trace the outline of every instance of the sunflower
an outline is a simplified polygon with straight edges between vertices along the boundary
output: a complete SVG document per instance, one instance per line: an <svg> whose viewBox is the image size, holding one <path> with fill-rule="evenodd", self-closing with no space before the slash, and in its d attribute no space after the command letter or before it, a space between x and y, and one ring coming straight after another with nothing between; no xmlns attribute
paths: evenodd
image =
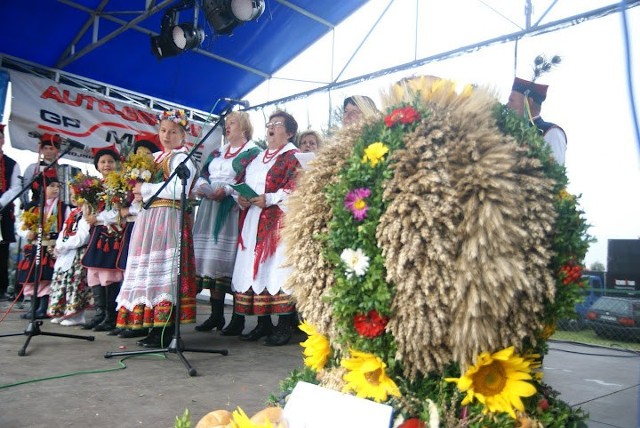
<svg viewBox="0 0 640 428"><path fill-rule="evenodd" d="M378 357L372 354L351 350L352 358L343 359L340 365L350 371L343 378L346 383L343 392L355 391L358 397L372 399L377 402L382 402L386 401L389 395L400 397L400 391L395 383L386 373L386 364Z"/></svg>
<svg viewBox="0 0 640 428"><path fill-rule="evenodd" d="M259 424L252 422L250 418L246 414L239 406L233 413L231 422L229 426L232 428L276 428L269 421L265 421L265 423Z"/></svg>
<svg viewBox="0 0 640 428"><path fill-rule="evenodd" d="M465 398L460 404L464 406L472 402L475 396L485 406L484 413L491 412L507 412L513 419L517 418L513 407L524 413L524 406L520 397L528 397L536 394L536 388L526 380L532 380L530 367L531 361L514 354L514 347L512 346L492 354L484 352L479 355L477 364L469 368L465 374L459 378L444 378L449 382L455 382L460 392L468 392Z"/></svg>
<svg viewBox="0 0 640 428"><path fill-rule="evenodd" d="M300 324L299 328L309 336L306 341L302 342L301 345L304 349L303 353L305 357L304 360L305 365L316 371L323 369L330 355L331 349L328 339L324 336L318 333L314 327L306 322Z"/></svg>

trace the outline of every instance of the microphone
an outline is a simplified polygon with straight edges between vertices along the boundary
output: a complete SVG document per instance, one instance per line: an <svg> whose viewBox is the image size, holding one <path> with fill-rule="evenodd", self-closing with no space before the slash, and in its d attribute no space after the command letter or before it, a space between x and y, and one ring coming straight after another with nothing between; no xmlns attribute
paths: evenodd
<svg viewBox="0 0 640 428"><path fill-rule="evenodd" d="M56 138L62 139L60 140L64 143L65 143L71 147L78 149L83 150L87 147L85 145L77 141L64 137L62 137L57 134L56 133Z"/></svg>
<svg viewBox="0 0 640 428"><path fill-rule="evenodd" d="M250 104L248 100L241 100L230 98L221 98L221 100L226 102L230 104L234 104L239 105L245 108L247 108L251 105Z"/></svg>

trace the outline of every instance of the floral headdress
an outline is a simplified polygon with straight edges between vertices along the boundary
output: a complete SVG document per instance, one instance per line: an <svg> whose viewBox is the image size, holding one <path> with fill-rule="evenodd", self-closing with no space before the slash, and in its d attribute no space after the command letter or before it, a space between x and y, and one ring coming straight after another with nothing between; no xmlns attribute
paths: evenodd
<svg viewBox="0 0 640 428"><path fill-rule="evenodd" d="M173 122L177 124L182 127L185 131L188 129L189 123L187 116L185 111L181 109L176 109L174 110L168 110L158 114L157 117L157 122L159 123L164 120L168 120Z"/></svg>

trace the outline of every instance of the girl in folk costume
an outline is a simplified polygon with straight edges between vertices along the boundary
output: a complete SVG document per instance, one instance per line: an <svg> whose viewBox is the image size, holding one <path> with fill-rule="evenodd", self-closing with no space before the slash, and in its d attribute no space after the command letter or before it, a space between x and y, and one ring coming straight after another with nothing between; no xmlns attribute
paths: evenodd
<svg viewBox="0 0 640 428"><path fill-rule="evenodd" d="M47 314L52 317L51 322L60 324L64 326L73 326L85 323L85 309L89 306L90 292L86 277L86 269L82 266L81 261L90 238L90 226L83 217L83 211L82 204L78 202L72 192L71 201L76 206L65 220L62 230L58 236L54 251L56 259Z"/></svg>
<svg viewBox="0 0 640 428"><path fill-rule="evenodd" d="M18 233L27 240L27 244L23 247L24 257L18 265L18 283L23 284L23 290L24 296L31 296L32 303L36 308L35 315L37 319L47 318L47 310L50 292L50 286L55 263L54 248L57 236L63 225L64 220L68 214L69 209L59 198L60 186L55 170L49 169L43 174L44 194L45 198L44 209L44 224L41 248L39 270L36 266L37 247L36 243L37 233L41 223L39 203L35 201L26 206L21 218L22 224ZM31 319L31 311L20 315L24 319ZM34 296L34 286L37 277L38 285L37 295ZM36 190L41 192L40 188Z"/></svg>
<svg viewBox="0 0 640 428"><path fill-rule="evenodd" d="M181 217L180 202L182 191L181 179L176 175L167 184L152 202L148 209L143 209L134 224L130 244L123 286L118 297L118 327L136 330L150 328L148 336L136 343L142 346L155 348L168 344L172 333L171 325L175 320L174 307L176 299L180 299L181 309L179 323L195 323L196 293L195 269L193 255L192 226L190 215L186 212L185 227L181 231ZM189 123L183 110L172 110L159 115L159 136L164 151L153 155L162 170L165 183L173 172L187 157L188 151L184 144ZM146 203L160 190L164 182L156 183L137 183L134 188L136 198ZM186 181L185 193L189 193L197 173L196 165L190 161L185 164L190 173ZM181 275L181 283L177 284L178 268Z"/></svg>
<svg viewBox="0 0 640 428"><path fill-rule="evenodd" d="M226 293L231 293L231 278L235 262L238 233L239 208L231 195L233 190L229 185L235 183L236 176L243 170L245 165L259 153L260 149L251 140L254 131L247 112L231 112L225 119L225 132L227 143L212 152L203 166L201 174L194 187L194 194L202 199L198 210L193 233L196 270L198 278L198 288L205 288L210 290L211 316L200 325L196 326L196 331L209 331L215 328L222 331L222 335L240 335L244 327L244 316L234 314L229 325L224 328L224 299Z"/></svg>
<svg viewBox="0 0 640 428"><path fill-rule="evenodd" d="M92 329L96 331L109 331L115 328L116 312L116 298L120 289L123 276L122 272L116 268L116 262L120 245L121 231L119 210L114 207L107 208L102 201L97 207L91 207L88 203L84 205L84 219L91 225L90 238L86 251L81 261L83 266L87 268L87 281L93 296L95 311L94 317L81 328L85 329ZM105 148L92 149L94 153L94 165L103 178L118 168L119 154L115 146L103 147Z"/></svg>
<svg viewBox="0 0 640 428"><path fill-rule="evenodd" d="M126 269L130 241L134 223L142 207L142 202L134 200L130 206L120 208L121 217L126 221L124 226L120 248L117 261L117 268L124 272ZM137 155L143 154L153 159L154 153L162 151L161 144L158 135L144 132L136 135L133 149L133 153ZM124 329L116 327L107 334L112 335L117 335L123 338L129 338L146 336L148 333L148 328L136 329Z"/></svg>
<svg viewBox="0 0 640 428"><path fill-rule="evenodd" d="M271 346L279 346L288 343L291 337L291 321L295 310L290 291L282 287L291 269L283 266L285 259L283 244L279 239L288 196L294 189L296 175L300 165L294 154L299 152L292 142L297 132L297 123L291 115L282 111L276 111L271 115L267 124L267 150L260 154L247 166L243 181L259 195L249 198L238 196L238 203L243 210L240 216L240 224L241 230L238 243L239 247L233 274L233 287L236 292L235 312L244 315L258 315L258 326L248 334L239 336L242 340L255 341L262 337L268 336L264 344ZM271 314L279 316L277 328L273 329Z"/></svg>

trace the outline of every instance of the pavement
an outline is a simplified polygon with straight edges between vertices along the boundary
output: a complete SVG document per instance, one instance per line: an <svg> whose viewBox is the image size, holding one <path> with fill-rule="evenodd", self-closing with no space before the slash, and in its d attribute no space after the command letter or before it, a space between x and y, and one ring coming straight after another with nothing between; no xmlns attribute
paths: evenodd
<svg viewBox="0 0 640 428"><path fill-rule="evenodd" d="M18 317L22 310L15 307L0 323L0 428L34 427L172 427L176 418L189 408L194 428L199 419L211 410L222 409L233 410L239 406L250 415L264 408L268 395L279 393L279 384L293 369L303 366L300 342L306 337L295 334L290 344L279 347L268 347L259 342L243 342L234 337L223 337L218 332L198 333L191 324L180 328L185 351L181 353L170 352L105 358L105 354L140 350L133 339L123 339L100 332L88 332L75 327L63 327L44 320L38 334L30 337L24 357L18 355L29 339L24 330L32 324ZM544 359L545 382L561 392L563 400L590 413L589 427L638 428L638 405L640 394L640 359L638 354L606 348L595 348L572 343L550 342L550 352ZM198 322L203 321L208 314L208 305L201 301L198 305ZM191 377L181 356L198 372ZM255 327L255 317L249 317L245 332ZM4 315L9 304L2 301L0 305L0 320ZM227 356L217 352L193 352L188 349L201 349L209 351L229 351ZM81 338L58 337L49 334L71 334ZM225 309L229 321L231 306L227 305ZM96 338L92 341L85 340L92 335Z"/></svg>

